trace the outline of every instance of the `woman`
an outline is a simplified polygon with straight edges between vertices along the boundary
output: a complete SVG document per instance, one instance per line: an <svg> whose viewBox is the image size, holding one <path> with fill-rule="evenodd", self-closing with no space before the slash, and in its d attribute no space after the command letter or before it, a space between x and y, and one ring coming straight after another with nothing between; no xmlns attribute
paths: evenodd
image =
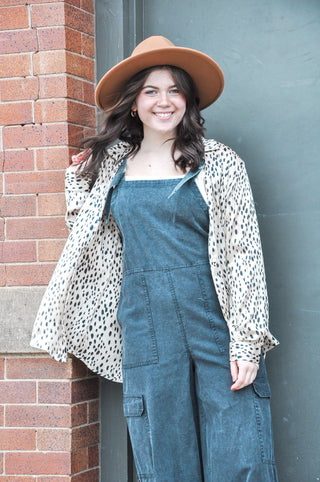
<svg viewBox="0 0 320 482"><path fill-rule="evenodd" d="M270 394L263 355L278 343L268 330L268 305L259 233L250 187L243 161L230 149L215 141L203 139L203 120L199 111L214 102L223 90L223 75L218 65L206 55L194 50L176 47L164 37L150 37L137 46L132 55L105 74L96 90L96 104L108 114L101 134L86 140L86 150L74 159L66 175L67 221L71 233L44 298L34 328L32 344L47 351L58 360L65 361L68 352L84 360L90 368L112 380L123 381L124 407L140 481L276 481L269 402Z"/></svg>

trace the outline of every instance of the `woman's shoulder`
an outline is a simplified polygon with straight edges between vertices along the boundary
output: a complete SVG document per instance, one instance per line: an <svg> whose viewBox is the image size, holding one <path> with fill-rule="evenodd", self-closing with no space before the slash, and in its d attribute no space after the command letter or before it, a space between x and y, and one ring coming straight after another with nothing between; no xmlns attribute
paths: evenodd
<svg viewBox="0 0 320 482"><path fill-rule="evenodd" d="M244 162L232 148L214 139L204 139L203 141L205 153L205 163L207 171L210 171L218 174L218 173L226 175L239 170L244 167Z"/></svg>

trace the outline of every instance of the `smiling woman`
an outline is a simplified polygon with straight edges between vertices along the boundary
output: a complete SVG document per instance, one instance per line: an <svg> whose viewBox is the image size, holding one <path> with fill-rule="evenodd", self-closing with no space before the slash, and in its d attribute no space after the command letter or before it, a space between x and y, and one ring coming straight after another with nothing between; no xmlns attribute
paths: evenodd
<svg viewBox="0 0 320 482"><path fill-rule="evenodd" d="M182 120L186 110L186 101L184 96L177 87L170 71L163 69L156 69L149 74L132 108L132 113L137 113L144 127L144 138L154 133L175 138L177 127Z"/></svg>
<svg viewBox="0 0 320 482"><path fill-rule="evenodd" d="M131 56L106 73L96 89L96 103L106 111L105 125L99 134L84 141L86 149L67 171L66 186L68 205L67 219L71 235L40 308L34 331L32 344L48 350L58 359L65 360L67 350L84 360L90 368L112 380L123 381L123 408L128 424L138 474L141 481L247 481L276 482L277 476L274 460L269 398L270 392L263 355L278 343L268 329L268 304L259 232L250 186L243 161L229 148L215 141L203 139L203 119L199 111L216 100L223 88L223 74L216 62L200 52L175 46L164 37L152 37L139 44Z"/></svg>

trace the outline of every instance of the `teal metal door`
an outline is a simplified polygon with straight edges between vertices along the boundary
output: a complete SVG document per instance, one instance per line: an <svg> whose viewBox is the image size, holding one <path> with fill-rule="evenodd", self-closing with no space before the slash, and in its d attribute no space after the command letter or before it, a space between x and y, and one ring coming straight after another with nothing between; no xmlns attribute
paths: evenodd
<svg viewBox="0 0 320 482"><path fill-rule="evenodd" d="M165 35L177 45L199 49L216 59L224 71L226 84L224 93L217 103L204 111L208 137L213 137L230 146L245 160L255 198L263 245L270 301L270 317L271 331L281 340L281 345L266 358L271 382L273 417L277 461L280 482L308 482L320 480L320 418L319 414L320 276L319 264L320 254L320 137L319 133L320 117L319 101L320 97L320 4L318 0L247 0L237 1L201 0L197 2L189 0L96 0L98 79L111 66L129 54L137 42L150 35ZM122 413L121 386L101 380L101 400L102 422L102 482L122 482L134 479L130 449Z"/></svg>

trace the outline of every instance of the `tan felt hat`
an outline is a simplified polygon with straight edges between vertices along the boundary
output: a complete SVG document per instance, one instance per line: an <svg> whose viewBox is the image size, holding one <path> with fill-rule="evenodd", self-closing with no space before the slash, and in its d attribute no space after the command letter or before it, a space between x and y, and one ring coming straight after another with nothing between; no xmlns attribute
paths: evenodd
<svg viewBox="0 0 320 482"><path fill-rule="evenodd" d="M215 61L205 54L193 49L180 47L176 47L173 43L164 37L160 36L152 36L141 42L133 51L131 56L117 64L106 73L99 82L95 92L95 100L98 107L102 110L110 108L115 104L118 96L131 77L140 71L149 67L160 65L170 65L179 67L187 72L192 78L197 88L200 101L200 109L204 109L217 100L222 92L224 84L224 77L221 69Z"/></svg>

